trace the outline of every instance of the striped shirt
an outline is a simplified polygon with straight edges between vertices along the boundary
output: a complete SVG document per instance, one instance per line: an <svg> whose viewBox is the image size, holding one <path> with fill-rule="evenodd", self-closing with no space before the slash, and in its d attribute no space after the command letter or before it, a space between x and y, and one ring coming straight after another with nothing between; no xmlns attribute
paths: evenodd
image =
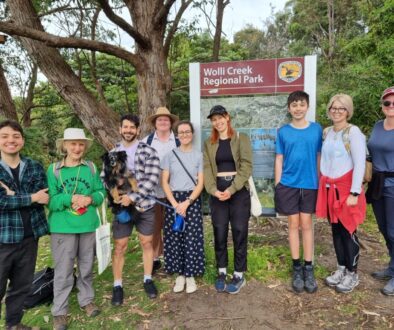
<svg viewBox="0 0 394 330"><path fill-rule="evenodd" d="M10 188L16 194L12 196L7 194L5 189L0 186L0 244L9 244L18 243L22 241L24 237L24 230L22 218L19 209L24 208L30 212L30 218L34 236L36 239L48 233L48 226L43 205L36 203L32 203L31 198L31 194L47 187L46 174L41 164L29 158L21 157L19 175L20 186L18 187L14 180L9 166L0 160L0 181Z"/></svg>
<svg viewBox="0 0 394 330"><path fill-rule="evenodd" d="M138 211L142 212L154 207L155 201L147 196L156 197L155 189L159 182L160 168L160 161L156 150L145 143L139 140L135 155L134 166L134 170L133 172L137 181L138 189L138 193L132 192L128 194L128 195L131 200L136 203L136 207ZM114 149L116 151L123 150L120 143L117 143Z"/></svg>

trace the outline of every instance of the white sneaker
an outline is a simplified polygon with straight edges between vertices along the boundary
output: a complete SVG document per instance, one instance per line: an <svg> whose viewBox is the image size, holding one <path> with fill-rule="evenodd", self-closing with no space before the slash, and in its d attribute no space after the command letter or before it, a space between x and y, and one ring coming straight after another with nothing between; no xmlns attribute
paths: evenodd
<svg viewBox="0 0 394 330"><path fill-rule="evenodd" d="M333 287L334 287L341 283L343 279L346 274L346 267L344 266L338 265L338 266L337 270L330 275L331 276L326 277L325 282L328 286Z"/></svg>
<svg viewBox="0 0 394 330"><path fill-rule="evenodd" d="M346 273L341 282L341 283L336 286L336 291L340 293L348 293L352 291L358 284L359 286L359 277L357 273L346 270Z"/></svg>
<svg viewBox="0 0 394 330"><path fill-rule="evenodd" d="M186 293L192 293L196 291L197 289L197 285L196 285L194 277L187 277L186 280Z"/></svg>
<svg viewBox="0 0 394 330"><path fill-rule="evenodd" d="M175 284L173 288L173 292L178 293L182 292L184 290L186 281L184 276L181 275L176 278Z"/></svg>

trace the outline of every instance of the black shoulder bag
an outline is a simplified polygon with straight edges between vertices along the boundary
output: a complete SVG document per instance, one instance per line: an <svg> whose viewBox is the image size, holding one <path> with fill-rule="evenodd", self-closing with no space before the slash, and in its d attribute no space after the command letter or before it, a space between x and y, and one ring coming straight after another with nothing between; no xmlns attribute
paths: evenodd
<svg viewBox="0 0 394 330"><path fill-rule="evenodd" d="M172 151L185 171L188 175L194 184L195 185L197 185L196 181L194 179L186 168L181 160L177 154L174 149Z"/></svg>

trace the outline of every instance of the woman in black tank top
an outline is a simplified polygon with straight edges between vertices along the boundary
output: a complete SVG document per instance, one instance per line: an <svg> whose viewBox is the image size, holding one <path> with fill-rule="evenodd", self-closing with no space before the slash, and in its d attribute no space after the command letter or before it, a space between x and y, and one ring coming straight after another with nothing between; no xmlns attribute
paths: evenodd
<svg viewBox="0 0 394 330"><path fill-rule="evenodd" d="M208 117L211 121L212 127L212 133L209 139L204 142L204 185L210 196L210 206L215 242L215 251L218 274L215 287L218 292L226 292L232 294L237 294L245 284L244 273L247 267L247 248L248 222L250 215L250 196L247 187L247 181L252 172L252 152L249 137L243 134L239 134L232 128L230 116L225 108L219 104L211 109ZM234 247L234 273L231 281L226 281L228 261L227 243L229 223L231 227Z"/></svg>

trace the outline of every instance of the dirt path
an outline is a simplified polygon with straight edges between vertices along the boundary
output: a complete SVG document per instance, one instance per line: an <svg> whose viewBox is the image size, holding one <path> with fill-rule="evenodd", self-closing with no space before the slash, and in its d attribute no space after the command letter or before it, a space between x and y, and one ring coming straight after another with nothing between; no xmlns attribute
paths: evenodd
<svg viewBox="0 0 394 330"><path fill-rule="evenodd" d="M316 294L293 294L288 282L262 283L251 279L238 295L217 294L212 287L203 286L193 295L168 293L161 298L163 307L155 317L144 321L139 328L144 329L388 329L393 327L394 321L394 297L387 297L378 292L384 284L373 279L368 273L383 266L381 258L386 252L383 246L376 237L360 232L360 240L364 245L359 265L360 284L351 294L338 294L332 289L323 284L323 279L318 279L319 289ZM316 256L316 263L331 269L336 265L329 227L325 223L321 222L315 226L315 236L323 252ZM287 244L284 235L282 244Z"/></svg>

